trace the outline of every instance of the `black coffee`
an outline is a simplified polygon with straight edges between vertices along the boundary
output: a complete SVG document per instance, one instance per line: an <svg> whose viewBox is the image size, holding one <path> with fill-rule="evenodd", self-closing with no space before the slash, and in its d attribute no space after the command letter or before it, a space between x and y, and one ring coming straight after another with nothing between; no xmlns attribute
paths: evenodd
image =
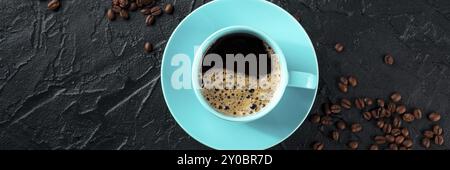
<svg viewBox="0 0 450 170"><path fill-rule="evenodd" d="M226 115L239 117L253 114L258 112L269 104L277 88L280 81L280 69L277 57L272 48L265 42L254 35L242 33L237 33L222 37L212 44L205 53L204 58L209 54L218 54L222 60L222 66L216 66L215 63L211 63L211 66L202 65L202 95L214 109ZM233 75L228 74L231 69L227 67L227 54L235 55L239 54L246 56L253 53L256 57L257 68L256 75L249 72L249 62L246 62L245 69L237 69L238 63L234 63ZM261 57L268 57L264 60L266 65L266 70L260 74L260 64L265 63L260 61ZM212 87L207 87L208 84L219 85ZM251 86L252 83L258 86ZM223 76L218 77L217 75Z"/></svg>

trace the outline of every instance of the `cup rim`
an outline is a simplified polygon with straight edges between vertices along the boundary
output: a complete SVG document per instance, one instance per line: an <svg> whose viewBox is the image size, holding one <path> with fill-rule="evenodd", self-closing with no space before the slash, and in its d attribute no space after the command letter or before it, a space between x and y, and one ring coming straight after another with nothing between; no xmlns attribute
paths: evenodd
<svg viewBox="0 0 450 170"><path fill-rule="evenodd" d="M284 55L281 49L274 40L265 33L257 29L246 26L229 26L216 31L205 39L202 43L196 50L194 54L194 59L192 65L192 83L194 92L201 105L211 113L225 120L236 122L249 122L263 117L272 111L275 107L280 101L282 97L287 86L289 77L286 63ZM203 96L200 91L201 88L199 84L198 70L201 65L201 59L203 59L203 55L207 49L209 47L218 39L226 35L232 34L234 33L246 33L251 34L261 39L268 44L275 52L277 56L279 61L281 74L280 73L281 78L278 86L271 100L268 105L267 105L259 111L251 115L240 117L229 116L224 114L217 111L207 102Z"/></svg>

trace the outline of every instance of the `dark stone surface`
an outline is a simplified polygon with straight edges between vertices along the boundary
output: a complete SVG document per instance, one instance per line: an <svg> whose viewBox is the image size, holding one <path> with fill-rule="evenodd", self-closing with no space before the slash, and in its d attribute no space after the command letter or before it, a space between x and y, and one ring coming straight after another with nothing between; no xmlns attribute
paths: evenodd
<svg viewBox="0 0 450 170"><path fill-rule="evenodd" d="M104 18L105 10L111 5L109 0L82 1L74 0L62 0L62 8L57 12L47 11L47 1L29 0L0 0L0 57L0 149L208 149L187 135L172 118L163 100L159 77L162 52L171 33L177 25L189 12L202 5L205 1L163 0L175 4L175 14L161 16L153 27L145 27L143 15L131 12L131 20L110 22ZM320 66L320 90L312 112L318 112L320 104L327 101L335 102L343 96L336 87L337 76L353 74L360 79L360 84L345 96L351 98L362 96L386 98L393 90L403 93L403 102L410 108L414 106L422 108L426 114L436 110L444 115L440 123L444 128L446 140L450 140L448 119L450 88L450 0L400 0L396 1L382 0L377 1L355 0L346 1L286 0L274 0L275 3L301 19L301 23L310 35L315 46ZM335 116L336 119L344 118L350 122L362 122L366 133L352 134L344 131L342 141L333 142L328 138L329 128L321 127L306 121L296 133L272 149L309 149L313 141L324 141L326 149L345 149L345 143L351 139L361 140L363 149L368 147L372 135L382 133L371 123L364 121L356 109ZM420 132L433 124L424 119L410 125L416 144L420 138ZM383 54L390 52L397 59L393 67L383 64ZM146 40L155 43L156 51L150 54L143 53L143 45ZM339 55L332 49L336 42L344 42L346 49ZM450 143L440 146L433 146L434 149L449 149ZM413 149L424 149L416 145Z"/></svg>

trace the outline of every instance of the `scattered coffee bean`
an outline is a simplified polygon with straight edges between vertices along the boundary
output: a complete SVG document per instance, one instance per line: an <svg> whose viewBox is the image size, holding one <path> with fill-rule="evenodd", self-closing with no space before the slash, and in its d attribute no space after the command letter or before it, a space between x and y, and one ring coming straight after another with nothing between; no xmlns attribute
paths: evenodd
<svg viewBox="0 0 450 170"><path fill-rule="evenodd" d="M413 141L410 139L405 139L402 144L404 146L408 148L411 148L413 144Z"/></svg>
<svg viewBox="0 0 450 170"><path fill-rule="evenodd" d="M357 133L361 131L362 129L362 125L358 123L355 123L351 125L351 132L353 133Z"/></svg>
<svg viewBox="0 0 450 170"><path fill-rule="evenodd" d="M386 56L385 54L384 61L385 63L389 65L393 65L394 63L394 59L392 55L391 54L387 54Z"/></svg>
<svg viewBox="0 0 450 170"><path fill-rule="evenodd" d="M355 104L356 108L359 108L357 109L361 110L365 108L365 103L363 99L362 98L358 98L355 100Z"/></svg>
<svg viewBox="0 0 450 170"><path fill-rule="evenodd" d="M439 113L435 112L432 113L428 115L429 120L434 121L432 122L436 122L440 120L441 119L441 115Z"/></svg>
<svg viewBox="0 0 450 170"><path fill-rule="evenodd" d="M345 99L342 99L340 104L341 104L342 107L346 109L350 109L352 106L351 100L350 102L349 100L344 98Z"/></svg>
<svg viewBox="0 0 450 170"><path fill-rule="evenodd" d="M443 133L443 128L442 128L438 125L434 125L432 129L433 129L433 133L436 135L442 135Z"/></svg>
<svg viewBox="0 0 450 170"><path fill-rule="evenodd" d="M311 120L312 123L320 123L320 119L321 119L320 115L318 115L317 113L312 115L310 120Z"/></svg>
<svg viewBox="0 0 450 170"><path fill-rule="evenodd" d="M119 6L122 8L127 8L129 3L129 1L127 0L119 0Z"/></svg>
<svg viewBox="0 0 450 170"><path fill-rule="evenodd" d="M417 108L415 110L414 108L413 114L415 118L416 119L421 119L422 117L422 113L421 109Z"/></svg>
<svg viewBox="0 0 450 170"><path fill-rule="evenodd" d="M348 147L353 150L356 150L358 148L359 144L359 142L357 141L351 141L348 143Z"/></svg>
<svg viewBox="0 0 450 170"><path fill-rule="evenodd" d="M162 15L161 14L162 12L161 7L157 6L153 7L150 9L151 15L156 16Z"/></svg>
<svg viewBox="0 0 450 170"><path fill-rule="evenodd" d="M144 44L144 51L147 53L149 53L153 51L153 45L151 43L147 42Z"/></svg>
<svg viewBox="0 0 450 170"><path fill-rule="evenodd" d="M392 150L398 150L399 149L397 145L398 144L392 143L390 144L389 145L389 149Z"/></svg>
<svg viewBox="0 0 450 170"><path fill-rule="evenodd" d="M398 145L402 144L405 139L405 137L403 136L399 136L395 137L395 143Z"/></svg>
<svg viewBox="0 0 450 170"><path fill-rule="evenodd" d="M341 120L336 123L336 128L340 130L342 130L346 129L346 125L347 126L345 122Z"/></svg>
<svg viewBox="0 0 450 170"><path fill-rule="evenodd" d="M397 128L401 127L401 122L402 122L400 117L399 116L395 116L392 123L393 127Z"/></svg>
<svg viewBox="0 0 450 170"><path fill-rule="evenodd" d="M147 26L153 25L153 24L155 21L155 17L152 15L148 15L146 18L145 22Z"/></svg>
<svg viewBox="0 0 450 170"><path fill-rule="evenodd" d="M108 9L106 16L107 16L108 20L112 21L115 20L115 13L111 10L113 9Z"/></svg>
<svg viewBox="0 0 450 170"><path fill-rule="evenodd" d="M388 111L387 113L386 109L380 107L380 108L377 109L376 112L377 110L377 115L382 118L387 117L390 117L390 115L388 116Z"/></svg>
<svg viewBox="0 0 450 170"><path fill-rule="evenodd" d="M371 120L372 116L373 115L369 112L363 112L363 118L368 121Z"/></svg>
<svg viewBox="0 0 450 170"><path fill-rule="evenodd" d="M401 130L397 128L393 128L391 131L391 135L396 136L394 137L401 135Z"/></svg>
<svg viewBox="0 0 450 170"><path fill-rule="evenodd" d="M425 138L429 138L430 139L434 137L434 132L429 130L427 130L423 132L423 135Z"/></svg>
<svg viewBox="0 0 450 170"><path fill-rule="evenodd" d="M357 78L354 76L349 76L348 79L350 86L355 87L357 86L358 82Z"/></svg>
<svg viewBox="0 0 450 170"><path fill-rule="evenodd" d="M341 52L344 50L344 45L340 43L337 43L334 48L335 48L336 52L340 53Z"/></svg>
<svg viewBox="0 0 450 170"><path fill-rule="evenodd" d="M386 137L384 136L375 136L375 138L374 139L376 144L381 145L386 143Z"/></svg>
<svg viewBox="0 0 450 170"><path fill-rule="evenodd" d="M348 78L343 76L342 75L339 79L339 82L345 85L348 85Z"/></svg>
<svg viewBox="0 0 450 170"><path fill-rule="evenodd" d="M400 93L399 92L395 92L391 95L390 99L394 102L399 102L401 99L402 98Z"/></svg>
<svg viewBox="0 0 450 170"><path fill-rule="evenodd" d="M166 4L164 8L164 12L168 14L172 14L174 10L174 9L173 5L169 3L170 4Z"/></svg>
<svg viewBox="0 0 450 170"><path fill-rule="evenodd" d="M428 138L423 138L421 143L424 148L429 148L431 143L430 139Z"/></svg>
<svg viewBox="0 0 450 170"><path fill-rule="evenodd" d="M323 150L324 146L324 144L320 142L315 142L313 145L313 150Z"/></svg>
<svg viewBox="0 0 450 170"><path fill-rule="evenodd" d="M384 107L385 105L385 101L382 99L377 99L377 103L379 107Z"/></svg>
<svg viewBox="0 0 450 170"><path fill-rule="evenodd" d="M388 123L385 123L384 127L383 128L383 132L388 134L391 133L392 127L392 125Z"/></svg>
<svg viewBox="0 0 450 170"><path fill-rule="evenodd" d="M400 105L396 107L396 111L397 113L402 114L406 112L406 106L404 105Z"/></svg>
<svg viewBox="0 0 450 170"><path fill-rule="evenodd" d="M329 116L323 116L321 119L321 124L324 125L328 126L333 124L332 118Z"/></svg>
<svg viewBox="0 0 450 170"><path fill-rule="evenodd" d="M323 112L327 115L331 114L330 105L328 103L324 103L322 106Z"/></svg>
<svg viewBox="0 0 450 170"><path fill-rule="evenodd" d="M379 119L380 117L380 112L377 110L373 110L369 112L371 113L373 119Z"/></svg>
<svg viewBox="0 0 450 170"><path fill-rule="evenodd" d="M389 135L389 134L385 136L387 142L390 143L394 143L395 141L395 137L391 135Z"/></svg>
<svg viewBox="0 0 450 170"><path fill-rule="evenodd" d="M403 128L402 127L401 132L404 137L408 137L409 135L409 130L407 128Z"/></svg>
<svg viewBox="0 0 450 170"><path fill-rule="evenodd" d="M378 120L377 123L377 127L381 129L383 129L383 128L385 124L386 123L382 120Z"/></svg>
<svg viewBox="0 0 450 170"><path fill-rule="evenodd" d="M391 102L387 105L387 110L392 113L396 112L396 104Z"/></svg>
<svg viewBox="0 0 450 170"><path fill-rule="evenodd" d="M347 93L348 91L348 86L340 82L339 81L338 86L339 90L343 93Z"/></svg>
<svg viewBox="0 0 450 170"><path fill-rule="evenodd" d="M151 9L149 8L143 8L145 9L141 9L140 12L144 15L150 15L151 13Z"/></svg>
<svg viewBox="0 0 450 170"><path fill-rule="evenodd" d="M335 104L333 104L333 106L332 104L330 108L331 112L337 114L335 113L340 113L341 111L341 107L339 105Z"/></svg>
<svg viewBox="0 0 450 170"><path fill-rule="evenodd" d="M340 134L339 133L338 131L332 131L331 133L331 137L334 141L338 141L339 139Z"/></svg>
<svg viewBox="0 0 450 170"><path fill-rule="evenodd" d="M402 117L405 122L410 122L414 121L414 115L413 115L410 113L405 113L405 115L404 113Z"/></svg>
<svg viewBox="0 0 450 170"><path fill-rule="evenodd" d="M364 101L366 105L367 106L371 106L373 104L373 100L370 98L366 97L365 96Z"/></svg>
<svg viewBox="0 0 450 170"><path fill-rule="evenodd" d="M59 9L61 5L59 0L51 0L48 4L48 9L51 10L55 11Z"/></svg>
<svg viewBox="0 0 450 170"><path fill-rule="evenodd" d="M375 144L372 144L369 149L370 150L379 150L379 146Z"/></svg>
<svg viewBox="0 0 450 170"><path fill-rule="evenodd" d="M434 137L434 143L438 145L443 145L444 143L444 139L442 135L438 135Z"/></svg>

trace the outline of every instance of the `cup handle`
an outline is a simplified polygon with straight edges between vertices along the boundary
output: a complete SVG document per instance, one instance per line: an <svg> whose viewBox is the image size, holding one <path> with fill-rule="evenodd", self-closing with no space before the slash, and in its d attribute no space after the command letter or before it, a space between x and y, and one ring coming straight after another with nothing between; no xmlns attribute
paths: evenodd
<svg viewBox="0 0 450 170"><path fill-rule="evenodd" d="M317 85L316 78L316 76L310 73L301 72L295 71L289 71L289 77L288 86L290 87L294 87L308 89L315 89Z"/></svg>

